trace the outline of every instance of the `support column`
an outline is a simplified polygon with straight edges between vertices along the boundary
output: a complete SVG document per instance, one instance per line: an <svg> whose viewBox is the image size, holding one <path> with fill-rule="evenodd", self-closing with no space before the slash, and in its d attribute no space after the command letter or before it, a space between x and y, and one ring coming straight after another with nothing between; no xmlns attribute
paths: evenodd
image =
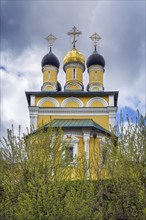
<svg viewBox="0 0 146 220"><path fill-rule="evenodd" d="M90 135L90 131L83 131L83 139L84 143L85 155L86 165L85 174L87 180L89 177L90 172L89 171L89 147Z"/></svg>
<svg viewBox="0 0 146 220"><path fill-rule="evenodd" d="M116 117L117 107L110 107L109 105L108 109L109 117L109 130L113 129L114 127L115 129L116 123Z"/></svg>
<svg viewBox="0 0 146 220"><path fill-rule="evenodd" d="M29 107L30 119L30 127L31 131L33 131L37 129L37 123L38 111L39 107Z"/></svg>

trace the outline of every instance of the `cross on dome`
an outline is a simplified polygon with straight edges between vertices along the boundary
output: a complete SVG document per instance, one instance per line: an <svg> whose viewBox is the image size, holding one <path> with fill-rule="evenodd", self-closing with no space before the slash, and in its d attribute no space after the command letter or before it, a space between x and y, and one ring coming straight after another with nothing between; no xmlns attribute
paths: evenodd
<svg viewBox="0 0 146 220"><path fill-rule="evenodd" d="M54 42L57 38L51 33L51 34L46 37L45 39L49 42L50 50L51 52L52 46Z"/></svg>
<svg viewBox="0 0 146 220"><path fill-rule="evenodd" d="M73 39L72 45L73 43L73 48L75 48L76 41L77 43L76 36L83 34L80 32L82 31L78 31L78 29L74 26L72 30L66 34L71 35L72 35Z"/></svg>
<svg viewBox="0 0 146 220"><path fill-rule="evenodd" d="M95 48L95 52L96 50L96 48L98 43L101 38L96 32L92 35L91 35L90 39L91 39Z"/></svg>

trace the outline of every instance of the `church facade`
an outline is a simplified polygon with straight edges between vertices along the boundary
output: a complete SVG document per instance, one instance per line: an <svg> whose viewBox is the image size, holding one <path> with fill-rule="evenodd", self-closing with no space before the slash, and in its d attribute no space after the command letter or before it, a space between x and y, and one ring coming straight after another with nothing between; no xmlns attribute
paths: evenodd
<svg viewBox="0 0 146 220"><path fill-rule="evenodd" d="M96 33L91 36L94 46L94 52L85 60L84 56L76 47L76 38L80 33L75 26L68 34L73 38L73 47L65 56L63 62L63 69L66 76L66 80L64 84L64 89L61 88L61 84L58 81L58 76L60 64L58 58L52 51L52 44L56 38L51 34L46 38L50 44L50 52L43 57L41 65L42 65L43 83L41 90L36 92L30 91L26 92L30 118L30 125L36 130L40 127L46 125L51 121L54 127L60 126L64 133L64 138L69 139L70 141L70 155L72 158L72 164L76 164L76 158L81 157L81 155L85 155L86 161L90 168L92 166L93 161L99 163L100 157L100 145L101 141L104 141L105 135L110 135L110 129L116 125L116 118L118 94L118 91L104 91L104 77L105 59L97 52L97 44L100 38ZM89 81L86 89L84 88L83 79L83 74L88 74L89 78ZM89 168L86 174L87 178L92 175L93 171ZM97 147L97 158L93 158L93 153ZM85 73L85 68L88 71Z"/></svg>

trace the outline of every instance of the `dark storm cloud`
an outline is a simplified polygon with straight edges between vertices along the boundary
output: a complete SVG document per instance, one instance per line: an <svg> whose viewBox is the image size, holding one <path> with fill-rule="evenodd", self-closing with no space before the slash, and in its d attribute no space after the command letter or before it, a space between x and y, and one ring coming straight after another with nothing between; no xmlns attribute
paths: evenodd
<svg viewBox="0 0 146 220"><path fill-rule="evenodd" d="M145 21L144 17L145 13L144 2L140 1L135 1L131 3L130 1L97 1L99 2L91 1L92 2L84 1L54 1L7 1L2 4L2 15L1 28L2 32L1 36L2 42L2 49L4 50L8 49L13 52L16 56L21 54L25 50L35 45L43 49L46 48L46 53L48 49L47 44L43 38L52 32L54 34L58 37L53 50L61 56L59 58L62 63L64 55L70 48L69 38L66 34L75 24L84 35L80 36L79 42L81 51L85 54L86 58L91 54L92 50L91 42L88 37L95 32L97 32L101 35L103 39L100 44L102 54L104 55L106 63L106 69L110 72L107 76L107 81L109 81L108 77L112 78L112 74L117 73L115 76L117 81L126 79L128 82L133 80L139 70L144 63L144 58L145 26Z"/></svg>
<svg viewBox="0 0 146 220"><path fill-rule="evenodd" d="M145 13L144 4L138 2L134 2L131 4L123 3L119 3L119 7L111 7L107 12L106 17L110 18L110 14L112 15L111 20L109 20L107 27L108 29L106 39L106 40L110 42L107 44L111 45L111 46L110 50L105 51L106 56L108 61L110 60L111 65L110 68L114 68L115 65L117 70L119 70L118 69L123 71L123 75L124 77L126 73L126 80L131 81L132 77L131 78L132 74L133 76L137 74L140 68L144 63L145 62L144 57L144 53L145 31L145 19L144 17Z"/></svg>
<svg viewBox="0 0 146 220"><path fill-rule="evenodd" d="M49 1L29 1L31 2L25 1L20 2L16 1L9 1L2 4L2 18L1 23L2 35L1 35L3 43L2 45L2 49L6 49L6 47L13 51L21 52L28 47L35 44L40 44L40 45L44 43L43 38L51 32L57 35L62 34L60 46L63 49L65 45L66 39L69 41L65 33L74 25L78 23L78 17L80 8L82 3L78 3L78 8L75 2L66 3L68 2L61 2L57 1L53 2ZM68 23L68 19L70 20Z"/></svg>

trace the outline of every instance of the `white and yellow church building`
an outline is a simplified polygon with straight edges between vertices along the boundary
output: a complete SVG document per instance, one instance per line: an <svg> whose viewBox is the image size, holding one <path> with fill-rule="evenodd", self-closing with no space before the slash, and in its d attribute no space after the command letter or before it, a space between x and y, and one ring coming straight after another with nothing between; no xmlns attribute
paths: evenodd
<svg viewBox="0 0 146 220"><path fill-rule="evenodd" d="M86 155L87 164L92 164L92 153L94 150L95 144L100 150L100 143L104 138L116 124L116 115L117 109L118 91L108 91L104 90L105 59L97 52L97 45L100 38L96 33L91 36L94 46L94 51L86 60L84 56L76 47L77 36L82 33L75 27L67 34L72 37L73 43L72 41L73 47L64 57L63 64L63 68L66 79L64 85L64 89L61 88L61 84L58 82L58 78L60 63L56 55L52 51L52 44L56 38L51 33L47 38L50 44L50 51L43 58L41 63L43 79L43 84L40 91L30 91L26 92L30 118L30 126L36 130L42 126L47 125L52 119L53 126L57 127L60 126L64 133L65 138L70 138L70 150L73 160L83 154ZM83 74L88 74L88 83L87 88L84 88L83 79ZM90 170L87 171L87 177L92 174Z"/></svg>

